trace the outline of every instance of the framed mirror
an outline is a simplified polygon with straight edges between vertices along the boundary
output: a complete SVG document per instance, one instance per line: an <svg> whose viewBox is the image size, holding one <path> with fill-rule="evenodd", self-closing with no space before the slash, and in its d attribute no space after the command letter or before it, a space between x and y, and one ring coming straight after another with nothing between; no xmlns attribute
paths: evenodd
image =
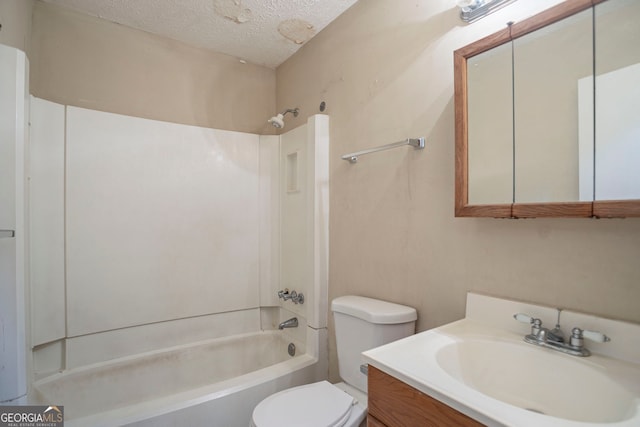
<svg viewBox="0 0 640 427"><path fill-rule="evenodd" d="M498 32L454 52L456 133L456 188L455 215L461 217L617 217L640 216L640 46L637 42L640 38L640 3L636 0L569 0L524 21L510 25Z"/></svg>

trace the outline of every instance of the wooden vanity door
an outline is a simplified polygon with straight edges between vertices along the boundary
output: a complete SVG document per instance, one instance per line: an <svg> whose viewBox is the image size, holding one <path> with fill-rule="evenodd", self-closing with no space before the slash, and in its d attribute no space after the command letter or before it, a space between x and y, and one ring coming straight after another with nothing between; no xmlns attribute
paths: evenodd
<svg viewBox="0 0 640 427"><path fill-rule="evenodd" d="M369 365L368 370L368 415L367 422L369 427L474 427L484 425L397 379Z"/></svg>

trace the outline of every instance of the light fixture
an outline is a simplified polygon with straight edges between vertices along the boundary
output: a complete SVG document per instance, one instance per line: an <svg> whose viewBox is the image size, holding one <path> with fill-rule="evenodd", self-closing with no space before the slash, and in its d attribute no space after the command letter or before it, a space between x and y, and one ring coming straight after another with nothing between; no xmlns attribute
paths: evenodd
<svg viewBox="0 0 640 427"><path fill-rule="evenodd" d="M461 8L460 17L464 22L471 23L517 0L457 0L457 5Z"/></svg>

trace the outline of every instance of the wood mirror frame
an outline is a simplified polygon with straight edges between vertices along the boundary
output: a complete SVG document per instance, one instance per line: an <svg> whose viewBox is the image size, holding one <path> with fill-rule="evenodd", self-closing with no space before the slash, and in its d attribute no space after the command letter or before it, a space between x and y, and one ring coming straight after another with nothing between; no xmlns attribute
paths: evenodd
<svg viewBox="0 0 640 427"><path fill-rule="evenodd" d="M468 201L468 126L467 59L578 13L608 0L568 0L562 3L523 21L513 24L502 30L455 51L454 56L455 118L455 217L533 218L538 217L563 217L567 218L594 217L640 217L640 200L624 200L576 202L520 203L470 205Z"/></svg>

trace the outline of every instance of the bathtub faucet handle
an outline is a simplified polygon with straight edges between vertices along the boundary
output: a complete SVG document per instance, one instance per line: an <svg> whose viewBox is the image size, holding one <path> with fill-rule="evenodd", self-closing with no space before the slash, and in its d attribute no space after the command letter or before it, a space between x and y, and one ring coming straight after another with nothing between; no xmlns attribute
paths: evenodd
<svg viewBox="0 0 640 427"><path fill-rule="evenodd" d="M303 304L304 302L304 295L301 293L297 293L296 291L292 291L292 293L291 300L296 304Z"/></svg>
<svg viewBox="0 0 640 427"><path fill-rule="evenodd" d="M288 288L286 288L283 290L278 291L278 296L279 298L284 300L285 301L292 299L297 296L295 291L291 291L291 293Z"/></svg>
<svg viewBox="0 0 640 427"><path fill-rule="evenodd" d="M285 290L278 290L277 294L279 298L285 301L290 300L296 304L303 304L304 302L304 295L301 293L298 294L295 290L290 292L288 288L283 289Z"/></svg>
<svg viewBox="0 0 640 427"><path fill-rule="evenodd" d="M279 290L277 293L279 299L287 300L289 296L289 290L285 288L284 290Z"/></svg>

